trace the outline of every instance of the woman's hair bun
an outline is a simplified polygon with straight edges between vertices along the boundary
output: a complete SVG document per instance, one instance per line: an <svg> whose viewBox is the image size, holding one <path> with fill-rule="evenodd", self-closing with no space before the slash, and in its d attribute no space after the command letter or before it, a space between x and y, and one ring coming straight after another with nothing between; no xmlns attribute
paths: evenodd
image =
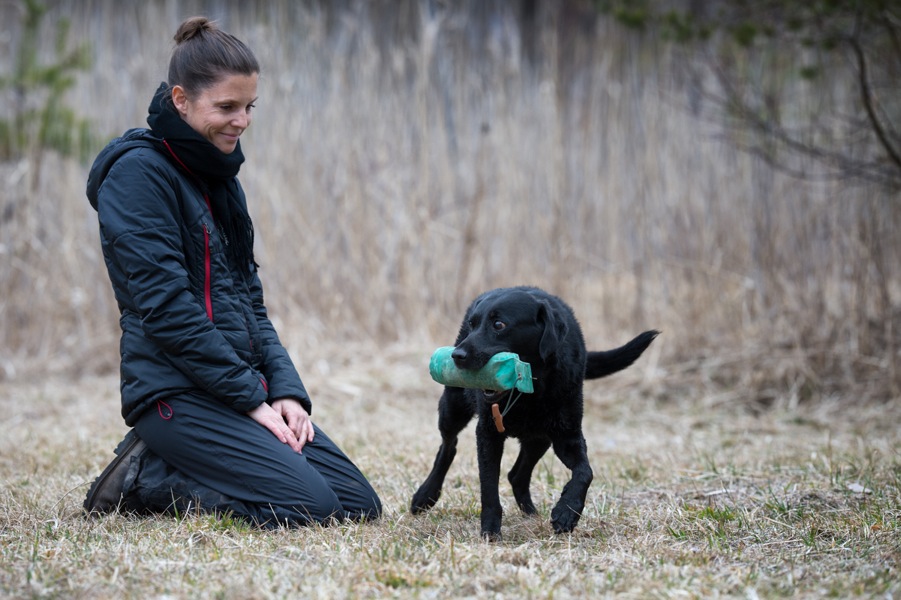
<svg viewBox="0 0 901 600"><path fill-rule="evenodd" d="M167 82L171 86L182 86L189 95L197 94L220 81L225 75L236 74L247 75L258 74L260 70L259 64L252 52L246 45L234 36L220 29L216 23L203 16L195 16L185 20L178 28L174 38L176 43L170 59Z"/></svg>
<svg viewBox="0 0 901 600"><path fill-rule="evenodd" d="M217 29L216 25L206 17L202 16L197 16L186 19L180 26L174 37L176 44L180 44L191 39L205 31L212 31Z"/></svg>

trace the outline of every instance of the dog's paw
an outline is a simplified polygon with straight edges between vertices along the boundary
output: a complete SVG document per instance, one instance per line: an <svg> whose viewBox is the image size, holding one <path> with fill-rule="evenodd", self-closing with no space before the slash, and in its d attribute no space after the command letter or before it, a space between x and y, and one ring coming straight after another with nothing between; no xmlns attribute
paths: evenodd
<svg viewBox="0 0 901 600"><path fill-rule="evenodd" d="M430 510L437 502L441 494L440 490L436 493L431 492L428 490L419 489L413 496L410 509L412 514L416 515Z"/></svg>
<svg viewBox="0 0 901 600"><path fill-rule="evenodd" d="M497 543L502 541L502 535L500 531L488 531L482 530L481 535L484 540L490 542Z"/></svg>
<svg viewBox="0 0 901 600"><path fill-rule="evenodd" d="M559 504L552 509L551 522L555 533L565 533L573 531L577 524L581 515L568 506Z"/></svg>
<svg viewBox="0 0 901 600"><path fill-rule="evenodd" d="M502 518L500 510L494 511L483 509L481 519L481 536L488 541L501 541L501 530Z"/></svg>

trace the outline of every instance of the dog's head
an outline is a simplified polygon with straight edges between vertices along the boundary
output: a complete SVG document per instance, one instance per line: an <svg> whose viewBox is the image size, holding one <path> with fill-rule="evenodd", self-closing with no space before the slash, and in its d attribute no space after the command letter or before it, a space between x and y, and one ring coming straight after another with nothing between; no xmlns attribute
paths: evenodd
<svg viewBox="0 0 901 600"><path fill-rule="evenodd" d="M567 335L566 321L557 315L557 309L548 298L527 288L507 288L489 291L478 297L467 310L452 356L459 369L477 370L485 366L490 358L500 352L513 352L532 366L533 372L553 359L560 344Z"/></svg>

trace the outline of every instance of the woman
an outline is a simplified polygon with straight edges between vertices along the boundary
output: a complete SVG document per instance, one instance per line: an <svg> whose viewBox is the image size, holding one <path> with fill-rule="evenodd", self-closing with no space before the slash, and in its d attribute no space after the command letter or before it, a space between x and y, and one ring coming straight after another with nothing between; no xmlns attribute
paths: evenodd
<svg viewBox="0 0 901 600"><path fill-rule="evenodd" d="M381 502L361 472L310 419L311 401L267 314L253 253L253 229L237 174L244 159L238 139L250 124L260 68L253 53L240 41L201 16L186 20L177 30L167 81L159 87L149 107L148 129L133 129L110 143L98 156L89 175L87 195L98 213L103 254L120 311L122 416L132 429L118 449L116 458L93 484L83 507L90 515L122 508L147 512L199 510L234 514L264 526L379 517Z"/></svg>

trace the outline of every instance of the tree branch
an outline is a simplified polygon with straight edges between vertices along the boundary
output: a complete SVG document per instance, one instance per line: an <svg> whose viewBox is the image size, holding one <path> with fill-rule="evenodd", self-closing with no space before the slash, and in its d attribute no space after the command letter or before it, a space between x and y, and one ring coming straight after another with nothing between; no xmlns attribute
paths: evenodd
<svg viewBox="0 0 901 600"><path fill-rule="evenodd" d="M870 123L880 143L896 167L901 171L901 155L892 143L883 127L875 108L868 79L867 62L865 54L859 40L860 24L862 16L859 8L856 18L854 30L848 41L857 60L858 72L858 84L860 88L861 98Z"/></svg>
<svg viewBox="0 0 901 600"><path fill-rule="evenodd" d="M823 174L824 179L852 178L876 182L885 187L899 187L899 169L894 167L888 168L884 162L856 160L847 154L840 151L833 151L821 146L816 146L804 141L788 129L776 122L763 116L750 105L743 97L742 91L736 87L736 82L727 68L714 61L708 64L715 76L724 95L720 97L708 92L704 94L714 105L733 113L736 122L742 124L737 127L737 131L750 130L768 137L772 144L776 144L800 156L807 156L824 166L833 175ZM814 179L810 174L793 168L781 157L777 157L762 144L750 142L743 142L733 139L732 142L745 151L759 157L772 166L783 172L806 179Z"/></svg>

